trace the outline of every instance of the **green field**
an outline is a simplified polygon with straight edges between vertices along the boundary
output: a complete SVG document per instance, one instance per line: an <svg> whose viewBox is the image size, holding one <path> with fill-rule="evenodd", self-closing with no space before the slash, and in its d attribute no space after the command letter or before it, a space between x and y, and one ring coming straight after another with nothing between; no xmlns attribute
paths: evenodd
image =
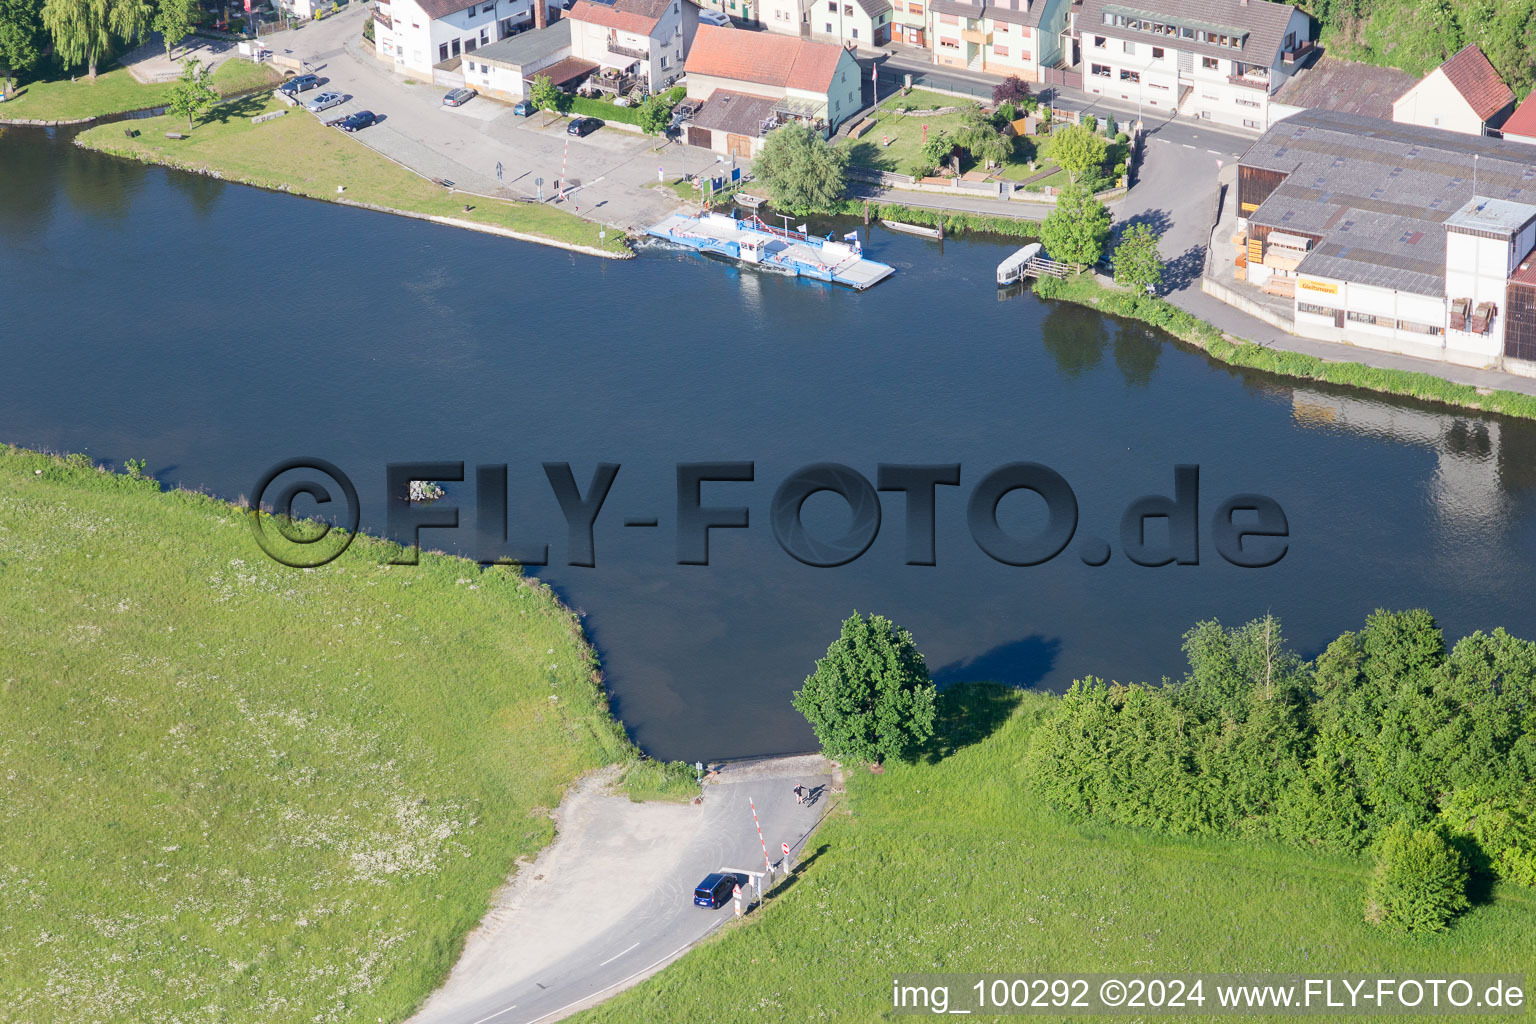
<svg viewBox="0 0 1536 1024"><path fill-rule="evenodd" d="M142 84L123 68L113 68L98 75L94 82L81 73L72 82L68 77L25 83L10 101L0 105L0 119L21 119L55 121L70 121L156 107L168 101L172 87L170 83ZM270 67L232 59L221 64L212 75L212 85L225 96L278 83L281 75Z"/></svg>
<svg viewBox="0 0 1536 1024"><path fill-rule="evenodd" d="M873 126L858 138L844 138L838 145L847 150L852 164L895 173L909 173L924 162L921 155L925 125L930 139L943 130L954 134L963 124L963 115L960 111L930 117L908 116L900 112L902 108L917 110L965 107L974 101L913 88L909 93L895 95L881 103ZM1016 180L1031 176L1029 161L1036 157L1034 140L1022 139L1015 143L1013 158L1002 166L999 175ZM1054 165L1041 158L1036 169L1042 171Z"/></svg>
<svg viewBox="0 0 1536 1024"><path fill-rule="evenodd" d="M186 119L166 116L133 122L141 135L127 139L120 124L99 125L81 133L80 144L109 154L201 172L214 172L226 179L331 201L341 198L394 210L459 219L620 254L629 253L622 231L608 229L604 241L599 238L601 226L550 206L455 195L382 156L345 133L326 126L302 108L288 108L268 95L246 97L215 109L185 140L166 140L165 131L187 132ZM287 115L259 124L251 124L252 116L283 108ZM339 197L337 186L347 189Z"/></svg>
<svg viewBox="0 0 1536 1024"><path fill-rule="evenodd" d="M1043 805L1024 770L1033 728L1055 698L994 687L949 689L941 696L942 734L956 750L934 763L890 767L882 776L850 771L847 798L807 846L806 865L752 922L732 926L654 978L575 1019L583 1024L888 1019L892 975L899 972L1480 972L1536 972L1536 891L1505 885L1440 936L1406 938L1369 926L1362 916L1368 862L1270 845L1170 838L1137 831L1069 822Z"/></svg>
<svg viewBox="0 0 1536 1024"><path fill-rule="evenodd" d="M553 837L549 810L577 774L632 756L628 742L613 721L578 621L538 583L457 559L423 554L419 567L386 566L386 544L360 538L342 558L319 570L286 569L261 554L242 511L209 498L99 471L82 458L67 460L0 447L0 779L0 1021L34 1024L153 1021L210 1022L398 1021L439 981L517 859L532 855Z"/></svg>

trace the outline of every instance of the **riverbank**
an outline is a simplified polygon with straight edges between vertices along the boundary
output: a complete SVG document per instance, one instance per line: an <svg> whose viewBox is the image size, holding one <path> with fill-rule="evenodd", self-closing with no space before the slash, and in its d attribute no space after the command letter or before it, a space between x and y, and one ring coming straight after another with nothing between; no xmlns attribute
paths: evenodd
<svg viewBox="0 0 1536 1024"><path fill-rule="evenodd" d="M939 755L909 764L888 762L882 774L848 770L846 813L833 814L808 843L795 873L748 927L729 926L653 979L574 1019L581 1024L637 1024L650 1021L701 1020L724 1024L777 1021L891 1019L892 974L990 972L1042 975L1094 972L1131 974L1261 971L1327 974L1386 964L1401 974L1442 977L1455 972L1536 970L1536 899L1530 889L1503 882L1445 935L1400 935L1367 923L1362 898L1372 869L1368 859L1236 839L1176 837L1093 821L1073 821L1050 807L1025 768L1058 697L985 684L952 686L940 692ZM750 977L751 999L724 995L720 979Z"/></svg>
<svg viewBox="0 0 1536 1024"><path fill-rule="evenodd" d="M245 509L195 492L168 491L143 475L109 473L81 455L62 458L0 445L0 551L9 581L0 596L7 641L0 652L0 757L11 781L0 819L0 915L8 933L6 1006L20 1019L124 1022L166 1018L270 1021L404 1019L447 974L463 941L519 860L532 859L555 835L549 814L573 780L603 765L632 763L636 753L610 711L596 660L579 621L544 584L509 571L424 552L414 568L387 564L395 546L360 536L340 558L318 570L289 570L256 548Z"/></svg>
<svg viewBox="0 0 1536 1024"><path fill-rule="evenodd" d="M118 67L99 74L94 82L83 75L70 79L31 82L21 87L13 98L0 105L0 124L52 126L88 124L105 117L162 107L169 101L173 83L141 83L124 68ZM215 69L209 82L223 96L233 96L278 84L282 76L272 67L243 60L228 60Z"/></svg>
<svg viewBox="0 0 1536 1024"><path fill-rule="evenodd" d="M1225 364L1302 380L1322 382L1456 407L1536 420L1536 396L1507 390L1485 389L1450 381L1431 373L1376 367L1349 360L1327 360L1310 355L1263 346L1232 336L1161 298L1144 296L1103 283L1090 273L1062 279L1046 277L1037 279L1033 289L1039 297L1072 302L1159 327Z"/></svg>
<svg viewBox="0 0 1536 1024"><path fill-rule="evenodd" d="M81 133L76 144L105 154L212 176L218 179L550 245L605 258L627 258L633 255L622 232L613 231L542 203L500 200L454 193L377 153L348 134L326 126L303 108L289 108L265 93L218 106L190 133L184 120L168 115L134 121L135 136L122 125L99 125ZM252 118L281 111L285 113L259 124ZM166 132L187 134L187 139L168 139Z"/></svg>

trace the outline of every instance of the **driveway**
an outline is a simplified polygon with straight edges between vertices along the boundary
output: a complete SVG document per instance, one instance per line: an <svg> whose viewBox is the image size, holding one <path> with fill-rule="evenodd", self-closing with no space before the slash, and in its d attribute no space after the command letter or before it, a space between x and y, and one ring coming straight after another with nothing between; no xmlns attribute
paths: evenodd
<svg viewBox="0 0 1536 1024"><path fill-rule="evenodd" d="M450 180L458 190L497 198L543 198L587 219L624 230L645 229L681 206L673 192L655 188L659 169L669 182L717 163L717 154L608 126L581 139L565 135L566 121L541 112L524 119L513 114L510 107L481 95L459 108L445 108L440 101L447 88L400 76L373 55L360 36L366 11L359 4L336 16L263 38L273 52L306 61L326 82L325 88L347 94L348 102L323 114L328 119L365 108L383 116L381 123L356 134L359 141L428 178ZM556 199L562 178L566 186L566 200Z"/></svg>
<svg viewBox="0 0 1536 1024"><path fill-rule="evenodd" d="M544 1024L589 1006L655 973L734 916L730 906L713 911L692 905L692 890L707 873L722 869L762 870L763 852L748 797L755 803L764 841L776 863L786 841L797 856L808 833L830 804L830 780L824 759L808 756L729 764L705 786L702 805L638 804L607 792L607 775L590 778L566 797L557 816L558 839L532 865L525 865L475 932L447 982L410 1021L415 1024ZM791 790L797 782L819 791L813 804L797 805Z"/></svg>

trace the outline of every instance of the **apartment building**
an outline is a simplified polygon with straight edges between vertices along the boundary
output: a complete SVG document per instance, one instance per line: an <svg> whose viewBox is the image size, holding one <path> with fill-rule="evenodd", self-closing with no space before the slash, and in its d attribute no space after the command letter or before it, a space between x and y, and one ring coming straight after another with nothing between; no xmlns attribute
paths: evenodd
<svg viewBox="0 0 1536 1024"><path fill-rule="evenodd" d="M1040 69L1056 66L1060 61L1071 0L940 0L901 0L902 9L895 17L897 41L921 46L925 39L937 65L1018 77L1033 82L1041 80ZM913 30L912 21L927 18L923 29Z"/></svg>
<svg viewBox="0 0 1536 1024"><path fill-rule="evenodd" d="M374 7L375 54L401 74L410 74L446 84L463 84L458 68L462 55L560 17L559 4L540 0L481 0L467 6L461 0L382 0ZM535 5L544 6L542 19Z"/></svg>
<svg viewBox="0 0 1536 1024"><path fill-rule="evenodd" d="M1315 42L1313 20L1298 8L1271 0L1086 0L1077 23L1082 45L1083 87L1088 92L1134 103L1166 114L1170 110L1226 126L1262 133L1271 123L1270 99L1309 55Z"/></svg>

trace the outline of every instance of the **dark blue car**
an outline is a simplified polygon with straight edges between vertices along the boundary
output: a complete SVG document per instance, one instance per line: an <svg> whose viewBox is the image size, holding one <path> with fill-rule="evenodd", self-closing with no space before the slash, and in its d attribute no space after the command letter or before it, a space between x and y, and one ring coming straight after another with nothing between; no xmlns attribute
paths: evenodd
<svg viewBox="0 0 1536 1024"><path fill-rule="evenodd" d="M730 901L739 882L738 878L731 874L715 872L708 875L696 888L694 894L694 905L715 909Z"/></svg>

